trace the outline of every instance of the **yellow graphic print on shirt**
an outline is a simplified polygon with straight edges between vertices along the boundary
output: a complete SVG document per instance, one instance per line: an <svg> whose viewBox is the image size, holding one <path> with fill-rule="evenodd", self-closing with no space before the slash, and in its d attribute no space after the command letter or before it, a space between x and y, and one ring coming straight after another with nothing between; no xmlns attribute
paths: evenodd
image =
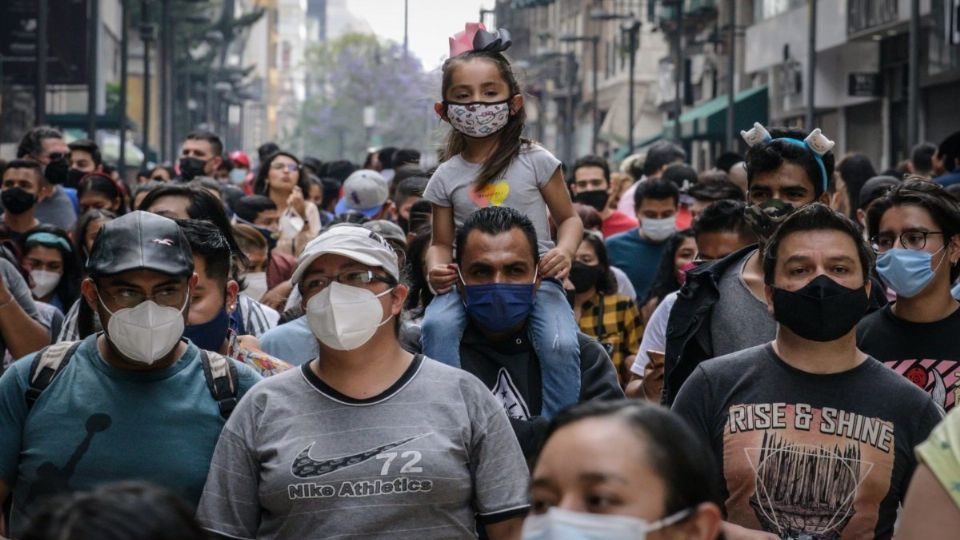
<svg viewBox="0 0 960 540"><path fill-rule="evenodd" d="M471 199L478 207L483 208L490 206L501 206L508 197L510 190L510 185L505 181L502 180L497 182L488 184L479 190L472 184L469 189L469 195Z"/></svg>
<svg viewBox="0 0 960 540"><path fill-rule="evenodd" d="M739 525L772 533L782 538L837 539L873 537L878 520L880 504L889 491L895 455L894 428L891 422L833 408L817 409L808 404L762 403L731 406L724 430L724 475L729 495L726 505L730 521Z"/></svg>

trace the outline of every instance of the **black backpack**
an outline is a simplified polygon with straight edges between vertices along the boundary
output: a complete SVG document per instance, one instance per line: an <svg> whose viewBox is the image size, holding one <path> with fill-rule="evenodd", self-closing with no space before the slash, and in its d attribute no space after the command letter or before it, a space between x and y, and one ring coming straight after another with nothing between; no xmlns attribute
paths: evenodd
<svg viewBox="0 0 960 540"><path fill-rule="evenodd" d="M218 405L220 414L224 419L228 419L237 403L238 386L237 382L238 378L236 365L228 358L220 354L206 351L201 348L200 352L203 371L208 389ZM68 364L82 341L56 343L44 348L33 357L29 375L29 387L25 393L25 400L29 411L42 393Z"/></svg>

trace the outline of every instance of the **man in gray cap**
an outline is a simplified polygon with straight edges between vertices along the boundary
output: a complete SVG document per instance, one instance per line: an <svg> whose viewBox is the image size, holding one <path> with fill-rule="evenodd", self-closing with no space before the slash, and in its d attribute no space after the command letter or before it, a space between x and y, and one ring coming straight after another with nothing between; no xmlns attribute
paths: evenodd
<svg viewBox="0 0 960 540"><path fill-rule="evenodd" d="M166 217L137 211L106 224L97 237L87 263L88 278L82 283L83 300L98 315L106 331L77 342L59 343L13 364L0 381L0 504L12 493L13 501L9 532L16 538L40 503L50 496L120 480L146 480L171 489L193 505L198 502L218 436L236 400L261 378L251 369L220 356L204 352L182 338L192 292L197 280L190 246L177 224Z"/></svg>

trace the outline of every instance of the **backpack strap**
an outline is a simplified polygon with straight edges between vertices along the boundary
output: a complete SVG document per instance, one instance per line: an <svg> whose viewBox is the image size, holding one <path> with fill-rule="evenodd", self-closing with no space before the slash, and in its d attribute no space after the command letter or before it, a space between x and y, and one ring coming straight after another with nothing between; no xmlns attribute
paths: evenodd
<svg viewBox="0 0 960 540"><path fill-rule="evenodd" d="M82 341L68 341L54 344L44 348L35 355L31 363L29 378L29 387L24 394L28 412L32 408L42 392L50 385L53 380L69 363L73 355Z"/></svg>
<svg viewBox="0 0 960 540"><path fill-rule="evenodd" d="M200 352L203 371L208 388L213 398L217 402L220 414L224 419L228 419L237 403L238 386L237 381L238 377L236 365L228 358L220 354L211 352L201 349Z"/></svg>

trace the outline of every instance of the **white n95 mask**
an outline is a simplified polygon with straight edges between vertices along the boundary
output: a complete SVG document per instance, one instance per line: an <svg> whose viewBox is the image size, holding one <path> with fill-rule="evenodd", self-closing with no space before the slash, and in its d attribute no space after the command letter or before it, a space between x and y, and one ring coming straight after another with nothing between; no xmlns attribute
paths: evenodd
<svg viewBox="0 0 960 540"><path fill-rule="evenodd" d="M111 316L107 326L107 336L110 341L123 356L132 361L146 365L152 365L164 357L177 345L183 334L185 326L183 315L183 310L187 304L189 294L180 310L170 307L162 306L150 300L145 300L135 307L122 309L112 312L103 304Z"/></svg>
<svg viewBox="0 0 960 540"><path fill-rule="evenodd" d="M44 297L54 290L59 283L62 277L61 273L35 269L30 271L30 275L35 285L31 289L34 296L39 299Z"/></svg>
<svg viewBox="0 0 960 540"><path fill-rule="evenodd" d="M383 309L379 298L391 292L393 288L378 294L363 288L346 285L334 281L310 299L305 306L308 325L317 339L326 346L332 349L346 351L359 348L372 338L378 328L392 319L392 315L383 320Z"/></svg>

